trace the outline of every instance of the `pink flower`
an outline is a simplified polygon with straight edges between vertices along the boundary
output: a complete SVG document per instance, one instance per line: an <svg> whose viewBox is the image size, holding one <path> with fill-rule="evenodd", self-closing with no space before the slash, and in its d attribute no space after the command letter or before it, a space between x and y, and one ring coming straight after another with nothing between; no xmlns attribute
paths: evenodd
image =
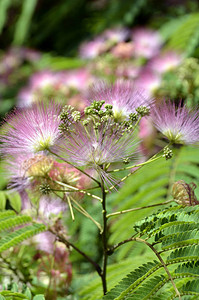
<svg viewBox="0 0 199 300"><path fill-rule="evenodd" d="M126 42L121 42L115 46L111 51L111 52L114 57L123 58L129 58L133 56L134 52L134 47L133 43L130 42L126 43L128 42L124 43Z"/></svg>
<svg viewBox="0 0 199 300"><path fill-rule="evenodd" d="M106 38L105 39L109 41L109 42L116 43L124 42L128 37L129 35L129 30L127 28L121 27L116 27L114 28L108 29L102 33L102 36Z"/></svg>
<svg viewBox="0 0 199 300"><path fill-rule="evenodd" d="M144 57L148 59L153 57L153 56L157 55L159 51L162 44L162 41L160 36L158 33L158 32L148 29L142 28L138 28L132 31L132 39L134 43L134 55L138 57Z"/></svg>
<svg viewBox="0 0 199 300"><path fill-rule="evenodd" d="M165 102L158 104L153 107L151 114L153 122L156 128L164 135L173 143L180 144L193 144L199 141L199 110L191 111L185 107L187 106L181 106L182 102L176 108L175 103L163 101Z"/></svg>
<svg viewBox="0 0 199 300"><path fill-rule="evenodd" d="M64 86L70 88L75 89L79 91L85 90L88 87L92 80L91 76L87 69L83 69L83 68L81 69L73 70L62 72L59 73L60 81Z"/></svg>
<svg viewBox="0 0 199 300"><path fill-rule="evenodd" d="M42 102L35 104L30 108L27 108L23 110L16 110L5 119L6 123L4 127L4 134L0 135L0 140L1 144L0 148L3 154L7 155L11 155L29 153L35 153L39 151L47 149L53 145L60 137L59 125L60 123L59 114L61 110L61 107L52 102L45 105Z"/></svg>
<svg viewBox="0 0 199 300"><path fill-rule="evenodd" d="M122 120L129 117L130 114L136 112L136 108L140 106L145 106L150 107L153 102L153 99L145 96L139 88L136 89L134 85L131 81L126 80L117 80L114 85L110 85L102 81L93 86L88 92L87 99L91 102L95 100L98 101L105 100L106 104L111 104L113 107L113 113L116 120Z"/></svg>
<svg viewBox="0 0 199 300"><path fill-rule="evenodd" d="M182 56L174 52L167 52L162 54L161 54L153 58L152 59L149 63L149 66L153 71L161 74L175 68L176 67L182 62Z"/></svg>
<svg viewBox="0 0 199 300"><path fill-rule="evenodd" d="M104 38L100 37L99 37L95 39L87 42L84 42L80 47L79 54L80 52L80 57L84 59L91 59L95 58L99 55L104 51L105 41L104 43Z"/></svg>
<svg viewBox="0 0 199 300"><path fill-rule="evenodd" d="M102 178L109 184L113 179L103 170L101 166L105 164L116 162L123 162L124 159L128 159L130 160L134 159L137 152L136 148L137 144L135 139L134 134L125 134L117 124L112 125L109 121L108 123L102 123L98 129L94 128L94 124L90 124L85 127L80 123L76 124L72 124L69 132L65 134L65 140L60 144L54 147L53 151L57 153L61 157L67 161L75 166L84 166L92 169L97 171L101 178Z"/></svg>
<svg viewBox="0 0 199 300"><path fill-rule="evenodd" d="M143 68L138 77L135 81L135 89L142 90L147 97L152 97L155 90L159 87L161 83L161 79L160 75L155 73L151 70L148 68Z"/></svg>

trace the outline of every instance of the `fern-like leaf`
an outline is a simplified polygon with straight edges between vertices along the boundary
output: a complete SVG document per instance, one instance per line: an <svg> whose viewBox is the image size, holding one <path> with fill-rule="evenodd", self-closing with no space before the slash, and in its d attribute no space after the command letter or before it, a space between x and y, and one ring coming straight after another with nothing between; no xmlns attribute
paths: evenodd
<svg viewBox="0 0 199 300"><path fill-rule="evenodd" d="M176 206L152 215L137 224L136 223L137 237L142 236L142 240L138 237L137 241L142 242L146 245L150 245L150 249L153 251L160 261L146 264L135 270L126 277L103 298L106 299L118 299L116 300L132 299L137 300L158 299L160 293L160 298L165 300L174 299L176 292L173 287L173 282L171 285L170 276L171 276L179 291L183 295L197 295L199 298L199 289L197 285L199 281L199 258L198 254L199 248L199 231L198 220L199 206L189 207ZM162 255L164 263L164 265L160 259ZM158 250L154 249L158 243ZM143 238L147 237L147 243ZM168 275L167 271L171 273ZM163 293L165 289L167 292Z"/></svg>
<svg viewBox="0 0 199 300"><path fill-rule="evenodd" d="M35 225L30 225L19 229L14 231L14 232L9 233L4 237L0 240L0 253L10 248L19 244L25 240L41 232L46 230L46 227L42 224L33 224Z"/></svg>

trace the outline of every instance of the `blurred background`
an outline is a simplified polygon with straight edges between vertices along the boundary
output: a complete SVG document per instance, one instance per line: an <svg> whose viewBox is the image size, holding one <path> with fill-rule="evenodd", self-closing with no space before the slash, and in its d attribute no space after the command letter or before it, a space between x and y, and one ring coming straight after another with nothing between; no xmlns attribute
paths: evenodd
<svg viewBox="0 0 199 300"><path fill-rule="evenodd" d="M70 104L83 111L89 86L100 80L114 82L118 79L130 80L136 89L143 90L147 97L151 97L158 100L167 99L184 102L191 108L199 105L199 4L198 0L90 0L0 0L0 116L1 122L7 113L15 107L26 108L38 101L48 101L52 99L64 105ZM100 283L95 279L93 290L83 283L90 282L92 269L78 254L72 253L68 257L68 252L59 245L53 273L49 269L50 263L54 258L52 254L52 243L46 235L41 238L48 247L41 247L38 241L37 248L25 245L11 249L6 258L20 273L21 278L30 283L35 293L41 292L46 294L47 299L67 299L82 299L97 299L95 292L101 293ZM109 203L118 210L126 209L136 206L158 203L165 200L170 179L169 167L166 172L162 165L156 168L165 173L160 175L151 168L148 173L140 172L135 179L135 186L129 181L119 194L110 194ZM85 250L95 260L99 262L100 258L98 235L96 228L92 229L88 220L80 215L72 225L71 218L65 217L64 222L69 233L80 247ZM149 253L140 246L127 245L110 259L112 273L112 281L119 280L132 269L132 265L147 260ZM152 154L164 144L149 121L143 120L140 125L139 135L142 139L141 150L144 159ZM7 182L2 172L2 165L0 160L0 209L11 208L19 212L22 206L19 194L6 194ZM129 236L132 217L120 217L118 222L114 221L110 230L113 234L110 243L115 243ZM178 181L183 171L188 182L199 179L198 170L184 166L179 168ZM84 207L99 220L99 206L89 205L90 201L84 202ZM194 163L198 163L198 152L183 155L195 159ZM134 215L134 221L140 220L146 214L141 212ZM50 275L54 285L51 290L46 282ZM153 176L153 184L149 186L150 180L149 175ZM0 280L4 281L5 275L0 272ZM144 177L146 181L139 185ZM80 298L76 295L81 291ZM168 162L163 162L172 168ZM21 254L18 260L18 250ZM137 255L138 259L131 260Z"/></svg>
<svg viewBox="0 0 199 300"><path fill-rule="evenodd" d="M118 78L130 79L138 87L145 90L147 95L162 97L187 99L189 104L198 102L199 90L198 91L199 71L198 59L199 53L199 4L197 0L168 0L164 1L146 0L127 0L123 1L115 0L78 0L68 1L62 0L56 1L48 0L0 0L0 111L1 117L15 105L23 107L30 105L41 98L46 99L53 98L64 103L69 102L83 106L82 95L90 84L99 79L114 81Z"/></svg>

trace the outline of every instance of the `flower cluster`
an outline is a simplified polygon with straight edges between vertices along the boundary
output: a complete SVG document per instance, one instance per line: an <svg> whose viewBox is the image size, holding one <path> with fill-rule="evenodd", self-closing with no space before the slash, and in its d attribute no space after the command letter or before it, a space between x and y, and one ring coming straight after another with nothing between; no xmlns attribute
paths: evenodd
<svg viewBox="0 0 199 300"><path fill-rule="evenodd" d="M173 51L162 51L163 40L158 32L147 28L141 27L129 29L122 27L116 27L103 32L91 41L85 42L81 45L79 53L80 57L88 60L88 68L92 74L98 77L102 77L106 76L112 78L118 78L134 80L134 85L136 89L141 89L145 90L145 95L149 97L153 96L157 90L162 84L164 74L177 67L182 63L182 55Z"/></svg>
<svg viewBox="0 0 199 300"><path fill-rule="evenodd" d="M73 105L78 107L79 109L83 109L85 105L84 103L79 101L80 94L94 81L88 70L81 68L82 69L63 71L55 72L48 70L43 71L35 73L30 77L28 85L20 90L18 94L18 107L25 107L30 106L41 99L46 99L46 103L51 99L58 99L60 103L64 103L67 101Z"/></svg>
<svg viewBox="0 0 199 300"><path fill-rule="evenodd" d="M46 104L41 102L35 103L32 107L16 111L7 117L3 129L3 133L0 137L1 144L0 148L3 155L9 162L9 168L11 176L11 186L16 188L20 186L34 190L39 188L40 192L47 194L54 190L64 191L70 187L82 188L80 182L82 173L98 182L96 175L108 186L115 182L109 172L114 164L128 163L136 158L138 153L138 142L136 136L136 129L142 117L150 115L156 128L166 136L172 144L191 144L199 141L199 111L191 112L180 102L178 107L170 101L159 104L149 97L144 96L143 92L134 88L130 81L119 80L112 85L101 82L90 89L86 95L86 100L88 104L83 113L68 105L62 108L53 102ZM170 148L165 148L163 156L167 159L173 157ZM94 177L86 173L84 169L93 169Z"/></svg>

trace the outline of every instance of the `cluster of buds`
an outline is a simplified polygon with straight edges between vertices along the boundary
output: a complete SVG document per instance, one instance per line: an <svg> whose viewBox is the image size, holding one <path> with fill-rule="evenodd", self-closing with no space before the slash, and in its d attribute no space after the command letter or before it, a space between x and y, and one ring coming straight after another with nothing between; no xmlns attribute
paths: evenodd
<svg viewBox="0 0 199 300"><path fill-rule="evenodd" d="M166 146L163 151L164 155L163 153L163 158L164 156L166 160L171 159L173 156L173 151L167 146Z"/></svg>
<svg viewBox="0 0 199 300"><path fill-rule="evenodd" d="M78 122L80 120L81 114L80 112L76 110L70 105L66 105L62 110L59 116L59 117L61 121L61 125L60 123L59 128L60 132L65 132L69 130L70 130L70 125L75 122Z"/></svg>

